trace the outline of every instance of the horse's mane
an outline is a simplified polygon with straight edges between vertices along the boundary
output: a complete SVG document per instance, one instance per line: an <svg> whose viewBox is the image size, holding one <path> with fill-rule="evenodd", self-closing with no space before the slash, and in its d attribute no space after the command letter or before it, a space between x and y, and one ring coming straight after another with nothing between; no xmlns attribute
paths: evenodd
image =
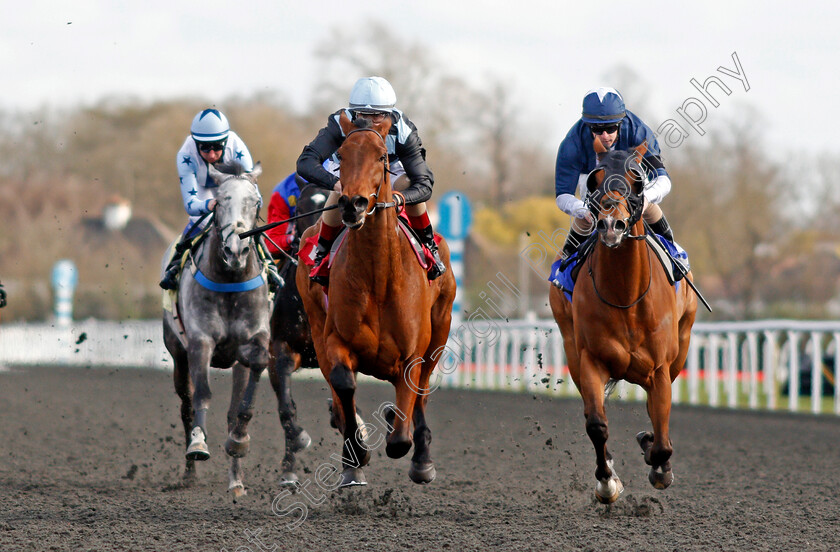
<svg viewBox="0 0 840 552"><path fill-rule="evenodd" d="M353 122L354 126L359 129L366 128L372 128L373 124L371 120L366 118L360 117L356 117Z"/></svg>
<svg viewBox="0 0 840 552"><path fill-rule="evenodd" d="M240 162L236 161L231 161L229 162L214 164L214 166L219 172L230 175L235 176L241 176L248 173Z"/></svg>

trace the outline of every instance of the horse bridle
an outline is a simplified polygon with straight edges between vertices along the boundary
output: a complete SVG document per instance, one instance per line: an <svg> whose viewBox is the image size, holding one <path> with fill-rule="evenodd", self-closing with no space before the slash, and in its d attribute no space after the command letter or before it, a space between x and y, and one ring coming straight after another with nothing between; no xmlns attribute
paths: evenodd
<svg viewBox="0 0 840 552"><path fill-rule="evenodd" d="M650 290L652 281L652 266L650 248L646 247L648 255L649 267L649 279L647 287L638 298L626 305L617 305L605 299L598 291L592 267L592 260L596 252L593 251L588 264L588 271L596 296L604 303L612 307L622 309L628 309L639 303L647 294ZM624 219L625 227L621 233L622 239L643 240L647 239L645 235L633 235L629 233L641 217L644 204L644 200L631 202L628 197L628 204L635 204L628 218ZM600 200L595 203L600 208ZM589 200L595 194L590 194ZM605 195L602 191L600 195Z"/></svg>
<svg viewBox="0 0 840 552"><path fill-rule="evenodd" d="M395 174L388 168L388 162L387 145L382 135L376 130L372 128L356 128L348 133L345 138L346 140L351 135L358 132L367 131L375 133L386 147L386 151L385 158L383 162L383 170L382 177L377 188L376 192L369 195L369 206L371 198L373 201L373 205L370 210L365 212L365 216L370 216L378 209L384 209L392 207L398 207L396 200L391 202L377 202L378 196L381 191L381 188L386 179L386 173ZM399 192L392 190L392 195L403 196Z"/></svg>

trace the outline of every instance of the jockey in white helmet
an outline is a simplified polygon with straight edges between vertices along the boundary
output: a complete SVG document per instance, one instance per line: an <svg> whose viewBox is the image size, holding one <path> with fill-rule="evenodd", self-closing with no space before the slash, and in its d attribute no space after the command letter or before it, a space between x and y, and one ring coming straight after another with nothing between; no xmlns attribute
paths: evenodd
<svg viewBox="0 0 840 552"><path fill-rule="evenodd" d="M252 171L254 164L250 153L244 141L232 130L226 117L222 112L214 108L207 108L196 114L190 128L190 133L177 153L176 162L184 208L189 216L189 220L176 247L174 256L166 270L160 284L163 289L177 289L182 254L190 247L191 239L197 235L207 223L207 217L198 225L199 219L214 209L216 203L215 196L217 185L209 175L208 165L219 163L238 162L246 172Z"/></svg>
<svg viewBox="0 0 840 552"><path fill-rule="evenodd" d="M410 224L433 255L434 261L428 272L429 279L434 279L445 273L446 267L441 260L434 239L434 233L426 208L426 201L431 197L434 177L425 160L425 151L415 126L399 109L395 108L396 96L391 84L383 77L373 76L359 79L351 91L347 108L340 109L329 116L327 124L310 144L305 146L297 162L297 173L311 183L331 191L325 206L336 205L340 196L339 163L334 154L346 138L338 122L343 111L352 120L358 117L370 119L374 123L380 122L386 117L390 117L392 125L386 138L393 189L401 192L405 199L405 208ZM341 229L341 216L339 210L325 211L321 219L321 228L315 258L315 269L324 259ZM325 286L329 281L325 276L313 275L311 279Z"/></svg>

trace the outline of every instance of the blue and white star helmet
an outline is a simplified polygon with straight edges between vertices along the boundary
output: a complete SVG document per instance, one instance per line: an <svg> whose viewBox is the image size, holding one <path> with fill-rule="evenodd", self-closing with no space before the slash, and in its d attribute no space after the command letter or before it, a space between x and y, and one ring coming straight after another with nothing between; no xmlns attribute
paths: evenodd
<svg viewBox="0 0 840 552"><path fill-rule="evenodd" d="M607 87L598 87L587 92L583 100L582 121L591 124L603 124L620 122L626 115L625 105L621 94L613 88Z"/></svg>
<svg viewBox="0 0 840 552"><path fill-rule="evenodd" d="M217 109L210 108L200 111L194 118L191 125L191 134L194 139L199 142L216 142L224 140L229 136L230 128L227 118Z"/></svg>
<svg viewBox="0 0 840 552"><path fill-rule="evenodd" d="M355 84L350 94L349 105L349 110L367 110L391 113L396 103L396 96L392 86L386 79L376 76L360 78Z"/></svg>

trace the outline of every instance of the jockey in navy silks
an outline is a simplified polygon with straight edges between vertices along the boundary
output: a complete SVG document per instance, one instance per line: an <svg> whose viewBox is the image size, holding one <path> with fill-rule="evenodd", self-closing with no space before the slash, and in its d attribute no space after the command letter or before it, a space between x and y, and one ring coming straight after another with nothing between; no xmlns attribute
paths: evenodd
<svg viewBox="0 0 840 552"><path fill-rule="evenodd" d="M589 173L595 168L597 161L593 145L595 139L599 139L607 150L626 150L647 143L647 150L641 163L646 172L648 181L643 192L644 200L643 218L653 232L674 243L673 233L659 205L671 189L671 181L660 157L659 145L653 132L638 116L626 109L622 96L613 88L602 87L588 91L584 98L581 118L569 131L559 147L556 161L555 178L556 206L572 217L570 231L563 248L563 258L569 258L594 229L594 218L584 201L575 196L576 190L583 199L587 194L586 183Z"/></svg>
<svg viewBox="0 0 840 552"><path fill-rule="evenodd" d="M447 270L440 258L425 203L431 197L434 180L433 175L426 163L425 152L416 127L400 110L395 108L396 96L391 84L384 78L375 76L358 79L350 93L349 106L341 109L329 116L327 126L320 130L315 139L304 148L297 162L297 171L299 175L315 185L330 191L325 207L337 204L341 193L339 161L334 155L346 138L338 122L342 112L346 112L350 119L367 118L373 123L379 123L387 116L393 124L385 140L388 152L392 187L402 194L394 194L398 202L404 197L405 209L410 225L434 257L428 272L429 279L434 280ZM321 228L315 254L315 266L311 275L312 280L326 286L329 278L315 272L328 253L342 226L340 212L336 210L325 211L321 218Z"/></svg>

